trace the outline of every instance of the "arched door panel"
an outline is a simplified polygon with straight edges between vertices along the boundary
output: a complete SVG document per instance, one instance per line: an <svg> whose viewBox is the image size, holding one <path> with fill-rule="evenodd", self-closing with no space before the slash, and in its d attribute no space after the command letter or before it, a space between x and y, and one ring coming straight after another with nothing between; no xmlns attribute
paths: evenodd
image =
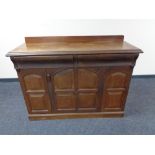
<svg viewBox="0 0 155 155"><path fill-rule="evenodd" d="M46 78L46 74L44 69L35 69L27 70L25 69L20 71L20 74L19 78L21 82L21 86L24 94L24 96L29 113L51 113L51 102L49 96L47 84Z"/></svg>
<svg viewBox="0 0 155 155"><path fill-rule="evenodd" d="M114 68L110 70L106 73L104 84L104 92L102 102L103 107L103 111L122 111L124 108L124 104L126 99L128 87L131 76L131 68L129 67L120 68L118 67L119 68Z"/></svg>

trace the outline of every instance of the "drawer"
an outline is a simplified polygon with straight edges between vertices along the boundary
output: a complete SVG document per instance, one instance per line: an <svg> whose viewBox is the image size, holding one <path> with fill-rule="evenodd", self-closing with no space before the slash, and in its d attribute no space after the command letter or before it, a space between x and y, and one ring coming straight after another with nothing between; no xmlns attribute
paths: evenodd
<svg viewBox="0 0 155 155"><path fill-rule="evenodd" d="M64 67L68 67L73 66L73 56L67 55L69 56L35 56L19 57L14 57L13 61L15 62L17 67L20 68L49 68L53 67L51 68Z"/></svg>
<svg viewBox="0 0 155 155"><path fill-rule="evenodd" d="M101 66L114 65L112 64L117 65L132 65L133 62L136 57L136 55L124 54L125 55L121 54L100 54L96 55L78 55L78 66Z"/></svg>

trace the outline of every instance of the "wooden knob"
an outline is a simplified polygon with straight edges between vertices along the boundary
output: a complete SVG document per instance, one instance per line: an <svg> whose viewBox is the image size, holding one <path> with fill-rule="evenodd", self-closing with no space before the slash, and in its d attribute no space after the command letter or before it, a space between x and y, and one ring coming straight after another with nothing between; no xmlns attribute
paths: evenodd
<svg viewBox="0 0 155 155"><path fill-rule="evenodd" d="M47 80L50 80L51 78L51 76L48 72L47 76Z"/></svg>

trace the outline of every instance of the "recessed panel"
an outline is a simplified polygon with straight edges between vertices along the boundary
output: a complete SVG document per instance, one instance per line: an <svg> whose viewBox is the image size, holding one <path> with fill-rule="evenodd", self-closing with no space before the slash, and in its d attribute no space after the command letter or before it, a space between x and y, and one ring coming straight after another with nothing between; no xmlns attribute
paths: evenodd
<svg viewBox="0 0 155 155"><path fill-rule="evenodd" d="M105 103L105 109L121 109L122 107L122 106L124 99L124 91L107 91L105 97L106 102Z"/></svg>
<svg viewBox="0 0 155 155"><path fill-rule="evenodd" d="M110 73L112 74L108 75L106 82L106 86L110 88L120 88L125 87L125 84L127 76L126 73L118 72L114 72L116 73Z"/></svg>
<svg viewBox="0 0 155 155"><path fill-rule="evenodd" d="M39 111L43 110L44 111L48 111L49 109L49 99L47 95L45 94L35 93L37 94L33 93L35 94L29 94L28 96L30 105L32 112L35 111L37 112L37 109Z"/></svg>
<svg viewBox="0 0 155 155"><path fill-rule="evenodd" d="M39 75L35 74L31 74L24 76L24 83L27 91L28 90L44 90L45 89L43 77Z"/></svg>
<svg viewBox="0 0 155 155"><path fill-rule="evenodd" d="M79 93L78 98L78 108L96 108L96 101L97 103L96 99L97 99L96 93Z"/></svg>
<svg viewBox="0 0 155 155"><path fill-rule="evenodd" d="M56 106L57 110L75 110L76 106L76 104L75 95L71 93L58 93L56 96Z"/></svg>
<svg viewBox="0 0 155 155"><path fill-rule="evenodd" d="M98 78L97 79L97 74L95 72L85 69L78 69L78 88L81 89L92 89L90 88L94 89L92 88L97 88Z"/></svg>
<svg viewBox="0 0 155 155"><path fill-rule="evenodd" d="M68 89L73 89L74 87L74 74L72 69L67 69L69 70L64 70L57 73L54 77L54 82L55 90Z"/></svg>

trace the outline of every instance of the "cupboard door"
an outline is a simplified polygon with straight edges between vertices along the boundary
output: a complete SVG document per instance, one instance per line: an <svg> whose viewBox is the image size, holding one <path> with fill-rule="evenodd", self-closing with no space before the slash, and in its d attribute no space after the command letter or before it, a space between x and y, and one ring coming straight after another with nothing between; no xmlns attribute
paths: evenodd
<svg viewBox="0 0 155 155"><path fill-rule="evenodd" d="M54 108L54 112L87 112L98 111L99 107L99 100L98 77L98 71L97 69L85 68L62 68L58 69L50 69L46 71L51 75L51 88L53 91Z"/></svg>
<svg viewBox="0 0 155 155"><path fill-rule="evenodd" d="M105 76L104 85L104 92L102 104L103 106L103 111L120 111L124 109L124 105L126 100L126 97L128 92L128 88L131 76L132 70L130 67L114 67L108 70Z"/></svg>
<svg viewBox="0 0 155 155"><path fill-rule="evenodd" d="M64 69L56 70L55 74L54 72L53 80L51 82L53 81L54 93L55 107L55 111L58 112L71 112L76 111L76 103L75 86L74 73L74 69L72 68L67 68L69 69Z"/></svg>
<svg viewBox="0 0 155 155"><path fill-rule="evenodd" d="M27 106L29 113L50 113L51 111L51 105L49 96L48 91L46 77L45 70L43 69L22 69L19 74L18 73L21 84L22 90L23 90L24 96Z"/></svg>
<svg viewBox="0 0 155 155"><path fill-rule="evenodd" d="M98 69L86 68L78 68L77 71L77 78L78 76L77 83L77 91L78 103L77 108L78 106L78 111L88 112L91 111L96 111L100 110L98 109L100 104L99 103L99 91L98 87L99 87Z"/></svg>

